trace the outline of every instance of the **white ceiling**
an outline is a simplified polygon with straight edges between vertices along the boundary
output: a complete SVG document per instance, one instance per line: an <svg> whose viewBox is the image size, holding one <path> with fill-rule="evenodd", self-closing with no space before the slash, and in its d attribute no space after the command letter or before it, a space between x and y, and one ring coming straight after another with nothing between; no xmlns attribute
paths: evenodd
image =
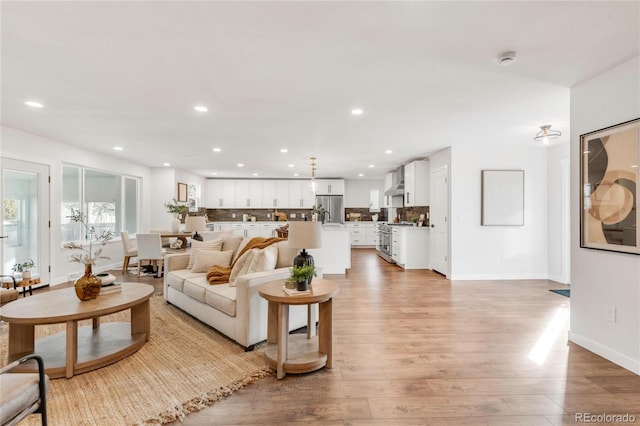
<svg viewBox="0 0 640 426"><path fill-rule="evenodd" d="M379 178L395 166L448 146L485 143L527 146L541 125L548 124L563 132L561 143L569 140L569 88L640 53L640 2L193 2L1 2L2 125L153 167L161 167L164 162L205 176L236 177L291 177L296 170L302 178L310 175L310 156L317 156L317 177ZM504 50L516 50L518 60L508 68L496 65L495 56ZM23 104L28 99L41 101L46 107L36 110ZM361 117L351 116L350 110L357 105L366 111ZM197 113L192 108L199 104L208 106L209 113ZM123 146L123 152L113 151L112 146Z"/></svg>

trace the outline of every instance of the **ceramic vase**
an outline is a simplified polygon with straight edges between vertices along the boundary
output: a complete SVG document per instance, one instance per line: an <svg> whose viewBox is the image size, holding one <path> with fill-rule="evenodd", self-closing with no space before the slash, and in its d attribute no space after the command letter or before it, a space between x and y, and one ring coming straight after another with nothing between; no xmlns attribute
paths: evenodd
<svg viewBox="0 0 640 426"><path fill-rule="evenodd" d="M98 277L92 274L92 264L85 264L85 271L84 275L79 278L75 281L75 291L77 296L81 301L85 301L95 299L99 295L101 288L102 280Z"/></svg>
<svg viewBox="0 0 640 426"><path fill-rule="evenodd" d="M32 275L31 271L23 271L22 274L22 279L25 280L30 280L32 276Z"/></svg>
<svg viewBox="0 0 640 426"><path fill-rule="evenodd" d="M179 215L175 214L171 224L171 232L174 233L178 233L180 229L181 222L178 218L178 216Z"/></svg>

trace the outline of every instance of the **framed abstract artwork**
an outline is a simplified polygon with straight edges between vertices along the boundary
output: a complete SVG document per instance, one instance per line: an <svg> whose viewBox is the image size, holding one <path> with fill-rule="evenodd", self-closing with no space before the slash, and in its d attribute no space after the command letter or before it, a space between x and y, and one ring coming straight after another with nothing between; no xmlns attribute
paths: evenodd
<svg viewBox="0 0 640 426"><path fill-rule="evenodd" d="M640 156L640 118L582 135L580 139L581 167L580 171L581 205L580 247L636 254L640 254L640 210L638 204L639 192L638 183Z"/></svg>
<svg viewBox="0 0 640 426"><path fill-rule="evenodd" d="M524 170L482 170L481 180L482 182L481 226L524 226Z"/></svg>

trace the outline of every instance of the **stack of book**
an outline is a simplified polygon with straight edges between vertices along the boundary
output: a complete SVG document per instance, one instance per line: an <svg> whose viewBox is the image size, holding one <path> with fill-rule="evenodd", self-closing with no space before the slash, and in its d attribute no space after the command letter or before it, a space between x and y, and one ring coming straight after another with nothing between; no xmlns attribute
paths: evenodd
<svg viewBox="0 0 640 426"><path fill-rule="evenodd" d="M310 289L309 290L299 291L294 288L295 289L290 289L285 286L282 286L282 289L287 295L292 296L311 295L312 293Z"/></svg>
<svg viewBox="0 0 640 426"><path fill-rule="evenodd" d="M120 292L122 288L120 284L121 283L114 283L116 282L103 286L102 285L99 295L105 295Z"/></svg>

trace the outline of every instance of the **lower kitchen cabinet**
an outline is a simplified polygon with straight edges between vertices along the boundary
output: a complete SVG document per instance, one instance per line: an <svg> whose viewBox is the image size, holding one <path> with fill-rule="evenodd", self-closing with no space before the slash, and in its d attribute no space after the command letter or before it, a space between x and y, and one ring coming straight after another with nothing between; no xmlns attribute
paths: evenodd
<svg viewBox="0 0 640 426"><path fill-rule="evenodd" d="M397 264L405 269L430 269L429 252L429 227L399 226L392 226L392 233L391 241L392 251L392 258Z"/></svg>

